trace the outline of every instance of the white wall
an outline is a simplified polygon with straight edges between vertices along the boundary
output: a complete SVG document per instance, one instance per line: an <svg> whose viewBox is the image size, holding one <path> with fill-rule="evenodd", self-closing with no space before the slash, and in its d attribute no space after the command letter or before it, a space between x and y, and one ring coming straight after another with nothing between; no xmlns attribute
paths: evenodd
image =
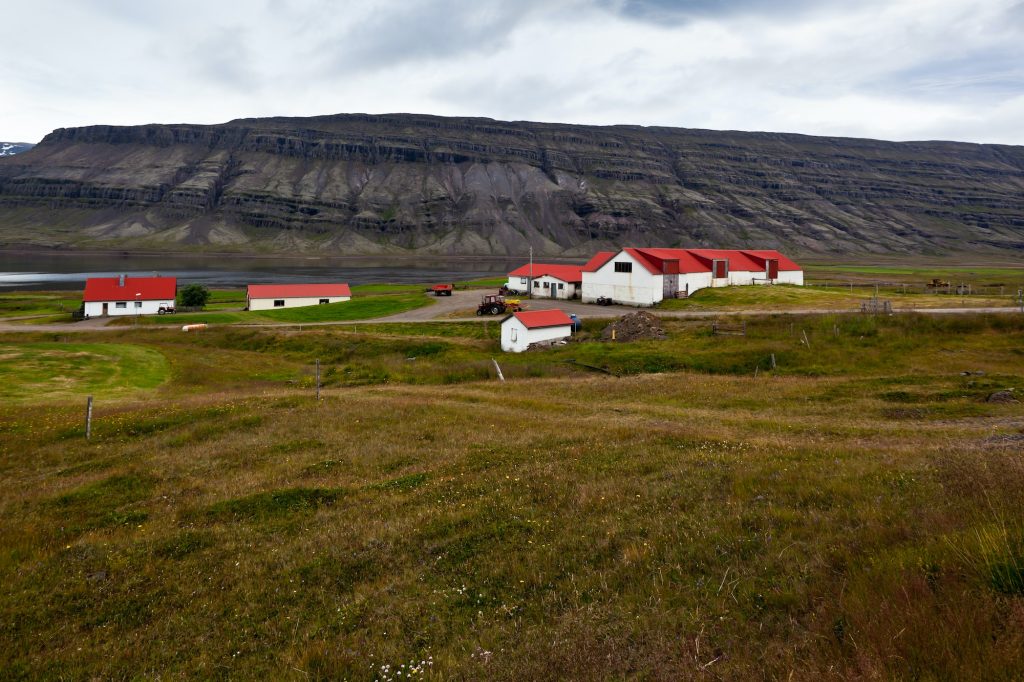
<svg viewBox="0 0 1024 682"><path fill-rule="evenodd" d="M505 286L509 289L519 291L526 292L529 290L528 281L528 277L510 276Z"/></svg>
<svg viewBox="0 0 1024 682"><path fill-rule="evenodd" d="M569 299L574 298L576 294L576 284L565 282L549 275L534 278L534 286L532 290L534 298L546 298ZM551 287L555 287L556 294L553 298L551 294ZM557 288L560 283L563 287L561 290ZM546 283L549 288L544 288Z"/></svg>
<svg viewBox="0 0 1024 682"><path fill-rule="evenodd" d="M595 272L583 272L582 297L583 303L593 302L599 297L611 298L614 303L642 306L651 306L663 299L663 282L661 274L652 274L642 265L625 252L620 252ZM632 272L628 273L616 272L614 267L617 262L632 262Z"/></svg>
<svg viewBox="0 0 1024 682"><path fill-rule="evenodd" d="M781 284L790 284L802 286L804 283L804 273L802 270L788 271L779 270L778 277L774 282Z"/></svg>
<svg viewBox="0 0 1024 682"><path fill-rule="evenodd" d="M567 325L534 329L528 329L518 319L513 316L504 321L501 328L501 349L506 352L524 352L530 344L567 338L571 336L571 326Z"/></svg>
<svg viewBox="0 0 1024 682"><path fill-rule="evenodd" d="M160 307L166 307L173 308L175 304L173 299L169 300L150 300L138 301L142 306L136 307L137 302L132 300L119 302L126 305L122 308L117 308L118 301L107 301L107 315L112 316L150 315L157 314ZM84 302L84 314L89 317L98 317L103 315L103 302Z"/></svg>
<svg viewBox="0 0 1024 682"><path fill-rule="evenodd" d="M331 296L332 297L285 297L276 299L274 298L258 298L249 300L249 310L268 310L319 305L321 298L327 298L330 303L342 302L350 300L350 297ZM274 300L284 300L285 306L274 307Z"/></svg>

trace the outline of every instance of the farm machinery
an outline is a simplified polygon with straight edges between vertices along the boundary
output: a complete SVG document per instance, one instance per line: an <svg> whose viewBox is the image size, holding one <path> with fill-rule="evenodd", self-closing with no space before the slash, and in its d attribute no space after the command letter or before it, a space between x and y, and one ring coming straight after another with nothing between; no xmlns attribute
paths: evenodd
<svg viewBox="0 0 1024 682"><path fill-rule="evenodd" d="M488 294L483 297L476 311L476 315L481 316L486 314L493 315L498 315L506 313L518 312L524 309L519 299L510 299L500 294Z"/></svg>

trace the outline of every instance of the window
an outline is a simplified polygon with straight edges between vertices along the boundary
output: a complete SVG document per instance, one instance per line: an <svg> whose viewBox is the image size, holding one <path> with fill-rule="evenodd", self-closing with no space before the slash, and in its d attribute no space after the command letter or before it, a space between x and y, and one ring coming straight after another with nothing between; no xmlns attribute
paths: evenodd
<svg viewBox="0 0 1024 682"><path fill-rule="evenodd" d="M540 282L538 281L534 281L533 283L533 287L535 288L539 288L540 286Z"/></svg>
<svg viewBox="0 0 1024 682"><path fill-rule="evenodd" d="M517 340L517 330L515 327L511 328L511 333L510 338L512 342L516 342Z"/></svg>
<svg viewBox="0 0 1024 682"><path fill-rule="evenodd" d="M137 308L137 309L142 307L142 302L140 301L135 301L134 303L134 307Z"/></svg>
<svg viewBox="0 0 1024 682"><path fill-rule="evenodd" d="M327 298L322 298L320 299L319 300L319 304L327 304L329 303L329 299Z"/></svg>
<svg viewBox="0 0 1024 682"><path fill-rule="evenodd" d="M632 262L615 262L615 272L628 273L632 272Z"/></svg>
<svg viewBox="0 0 1024 682"><path fill-rule="evenodd" d="M520 283L523 285L527 285L528 283L528 278L526 277L520 277Z"/></svg>
<svg viewBox="0 0 1024 682"><path fill-rule="evenodd" d="M550 286L549 282L544 282L543 284L543 288L547 290Z"/></svg>
<svg viewBox="0 0 1024 682"><path fill-rule="evenodd" d="M557 287L559 290L563 290L564 288L564 283L559 283L558 282Z"/></svg>
<svg viewBox="0 0 1024 682"><path fill-rule="evenodd" d="M115 308L118 309L126 309L128 303L124 302L116 302L115 304Z"/></svg>
<svg viewBox="0 0 1024 682"><path fill-rule="evenodd" d="M284 307L285 303L285 300L281 299L277 299L273 302L274 307Z"/></svg>

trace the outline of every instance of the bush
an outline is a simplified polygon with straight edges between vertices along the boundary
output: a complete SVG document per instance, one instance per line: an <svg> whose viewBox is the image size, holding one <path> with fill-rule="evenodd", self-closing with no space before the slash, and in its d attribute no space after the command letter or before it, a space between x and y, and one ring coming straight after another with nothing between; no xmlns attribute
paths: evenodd
<svg viewBox="0 0 1024 682"><path fill-rule="evenodd" d="M211 294L207 288L199 284L190 284L181 289L178 295L178 301L180 306L185 307L203 307L208 301Z"/></svg>

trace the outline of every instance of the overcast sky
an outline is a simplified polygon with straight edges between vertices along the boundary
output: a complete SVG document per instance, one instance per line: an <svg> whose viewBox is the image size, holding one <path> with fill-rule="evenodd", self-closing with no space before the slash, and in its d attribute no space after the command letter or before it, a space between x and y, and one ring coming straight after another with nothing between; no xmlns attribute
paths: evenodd
<svg viewBox="0 0 1024 682"><path fill-rule="evenodd" d="M938 139L1024 144L1024 0L361 0L357 2L318 0L3 0L0 13L0 140L35 142L54 128L93 124L212 123L253 116L407 112L594 124L631 124L793 132L903 140Z"/></svg>

